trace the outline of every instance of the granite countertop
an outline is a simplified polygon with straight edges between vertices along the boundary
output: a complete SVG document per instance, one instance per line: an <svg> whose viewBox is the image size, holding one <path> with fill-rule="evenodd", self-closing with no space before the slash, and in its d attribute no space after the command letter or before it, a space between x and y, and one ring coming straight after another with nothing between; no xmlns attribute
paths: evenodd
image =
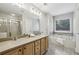
<svg viewBox="0 0 79 59"><path fill-rule="evenodd" d="M29 43L39 39L47 36L48 35L41 35L37 36L28 38L26 37L15 40L11 40L2 42L0 42L0 53L1 53L9 49L17 47L21 45Z"/></svg>

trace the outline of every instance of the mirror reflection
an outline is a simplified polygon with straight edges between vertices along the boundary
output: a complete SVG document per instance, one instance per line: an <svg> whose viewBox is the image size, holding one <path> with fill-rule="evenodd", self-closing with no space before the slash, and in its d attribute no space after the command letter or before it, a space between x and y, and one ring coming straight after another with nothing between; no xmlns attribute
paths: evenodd
<svg viewBox="0 0 79 59"><path fill-rule="evenodd" d="M0 15L0 38L2 38L15 37L21 35L21 16L15 16L17 15L13 16L11 14L8 18L4 16L2 18ZM4 13L4 15L5 15L5 14ZM7 16L7 15L6 14L6 16Z"/></svg>

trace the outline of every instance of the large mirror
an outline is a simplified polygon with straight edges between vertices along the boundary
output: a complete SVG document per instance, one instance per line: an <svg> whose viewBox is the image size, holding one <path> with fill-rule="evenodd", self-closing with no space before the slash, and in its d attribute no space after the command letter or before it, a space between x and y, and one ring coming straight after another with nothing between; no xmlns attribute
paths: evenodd
<svg viewBox="0 0 79 59"><path fill-rule="evenodd" d="M21 35L21 25L20 22L21 24L21 20L13 18L8 18L10 19L4 18L0 18L0 38L15 37Z"/></svg>

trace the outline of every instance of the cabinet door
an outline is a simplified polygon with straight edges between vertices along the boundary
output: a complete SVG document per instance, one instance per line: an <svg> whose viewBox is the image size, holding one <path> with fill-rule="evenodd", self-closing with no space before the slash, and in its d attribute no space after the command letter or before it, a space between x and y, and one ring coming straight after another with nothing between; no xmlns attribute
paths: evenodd
<svg viewBox="0 0 79 59"><path fill-rule="evenodd" d="M40 45L36 46L35 47L35 55L40 55Z"/></svg>
<svg viewBox="0 0 79 59"><path fill-rule="evenodd" d="M22 55L23 53L23 51L22 46L21 48L18 48L17 52L18 50L18 55Z"/></svg>
<svg viewBox="0 0 79 59"><path fill-rule="evenodd" d="M34 53L34 43L30 43L26 45L23 47L23 48L24 52L23 50L24 55L33 55Z"/></svg>
<svg viewBox="0 0 79 59"><path fill-rule="evenodd" d="M45 40L46 42L46 51L48 48L48 38L47 36Z"/></svg>
<svg viewBox="0 0 79 59"><path fill-rule="evenodd" d="M35 41L35 55L40 55L40 40L36 40L38 41Z"/></svg>
<svg viewBox="0 0 79 59"><path fill-rule="evenodd" d="M41 41L41 54L44 54L45 52L45 38L42 38Z"/></svg>
<svg viewBox="0 0 79 59"><path fill-rule="evenodd" d="M15 49L11 51L10 50L7 54L6 52L5 55L22 55L22 48L18 48L16 49Z"/></svg>

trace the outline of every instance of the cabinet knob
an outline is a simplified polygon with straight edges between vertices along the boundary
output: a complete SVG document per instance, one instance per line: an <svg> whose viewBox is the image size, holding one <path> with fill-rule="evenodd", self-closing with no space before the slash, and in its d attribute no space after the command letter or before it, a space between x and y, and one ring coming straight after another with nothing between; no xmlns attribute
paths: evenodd
<svg viewBox="0 0 79 59"><path fill-rule="evenodd" d="M24 49L26 49L25 46Z"/></svg>
<svg viewBox="0 0 79 59"><path fill-rule="evenodd" d="M21 49L18 50L21 52Z"/></svg>

